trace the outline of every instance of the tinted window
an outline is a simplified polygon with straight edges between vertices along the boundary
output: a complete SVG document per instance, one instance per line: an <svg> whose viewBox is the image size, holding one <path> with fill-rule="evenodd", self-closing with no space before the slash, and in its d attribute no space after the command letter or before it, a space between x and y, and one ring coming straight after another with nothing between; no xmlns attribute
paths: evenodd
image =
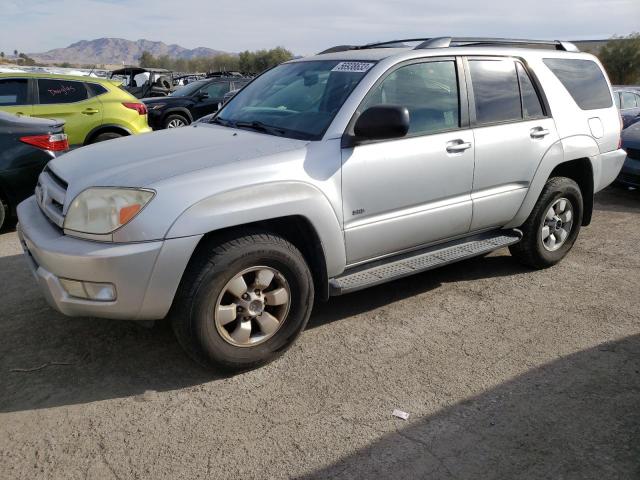
<svg viewBox="0 0 640 480"><path fill-rule="evenodd" d="M27 79L0 79L0 106L26 105L27 101L28 83Z"/></svg>
<svg viewBox="0 0 640 480"><path fill-rule="evenodd" d="M629 92L621 92L620 96L621 98L621 109L628 109L637 107L636 102L636 97L633 93Z"/></svg>
<svg viewBox="0 0 640 480"><path fill-rule="evenodd" d="M469 62L472 87L475 101L476 117L477 123L482 124L518 120L522 119L520 100L520 95L515 65L513 61L507 60L472 60Z"/></svg>
<svg viewBox="0 0 640 480"><path fill-rule="evenodd" d="M218 98L222 96L229 91L229 82L220 82L214 83L208 85L201 90L208 94L209 98Z"/></svg>
<svg viewBox="0 0 640 480"><path fill-rule="evenodd" d="M38 79L39 104L50 104L71 103L81 101L88 98L87 90L84 83L75 81L48 79Z"/></svg>
<svg viewBox="0 0 640 480"><path fill-rule="evenodd" d="M386 77L382 83L370 92L361 110L372 106L385 104L406 106L410 113L410 125L409 134L424 134L447 130L459 127L459 102L456 70L454 62L449 61L413 64L399 68Z"/></svg>
<svg viewBox="0 0 640 480"><path fill-rule="evenodd" d="M544 62L556 76L572 96L574 100L581 109L586 110L603 108L607 108L612 106L611 92L602 72L595 62L588 60L566 59L544 59Z"/></svg>
<svg viewBox="0 0 640 480"><path fill-rule="evenodd" d="M517 70L520 83L520 88L522 99L522 103L523 115L525 119L532 118L538 118L544 116L544 114L540 100L529 76L522 65L520 63L516 63Z"/></svg>
<svg viewBox="0 0 640 480"><path fill-rule="evenodd" d="M98 84L90 83L85 84L85 85L88 90L89 91L91 96L96 96L101 95L105 93L107 93L107 89L104 87Z"/></svg>

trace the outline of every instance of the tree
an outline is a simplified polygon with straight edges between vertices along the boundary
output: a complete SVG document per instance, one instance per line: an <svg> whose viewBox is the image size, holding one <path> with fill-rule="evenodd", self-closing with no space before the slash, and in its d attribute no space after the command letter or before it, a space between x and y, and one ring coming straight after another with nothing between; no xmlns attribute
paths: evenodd
<svg viewBox="0 0 640 480"><path fill-rule="evenodd" d="M4 59L5 58L5 54L4 51L1 51L0 54L0 58Z"/></svg>
<svg viewBox="0 0 640 480"><path fill-rule="evenodd" d="M145 67L147 68L155 66L154 63L155 63L155 59L151 53L147 51L143 51L139 59L139 64L141 67Z"/></svg>
<svg viewBox="0 0 640 480"><path fill-rule="evenodd" d="M14 50L13 53L16 58L18 55L18 50Z"/></svg>
<svg viewBox="0 0 640 480"><path fill-rule="evenodd" d="M611 82L614 84L626 85L640 82L640 33L635 32L625 37L613 37L600 51L598 55L609 75Z"/></svg>

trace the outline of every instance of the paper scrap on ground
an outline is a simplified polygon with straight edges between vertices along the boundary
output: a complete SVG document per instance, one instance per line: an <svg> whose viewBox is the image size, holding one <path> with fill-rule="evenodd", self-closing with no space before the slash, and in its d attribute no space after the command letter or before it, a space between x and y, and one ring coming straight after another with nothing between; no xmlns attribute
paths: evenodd
<svg viewBox="0 0 640 480"><path fill-rule="evenodd" d="M392 415L401 419L406 420L409 418L409 413L402 411L398 409L394 409Z"/></svg>

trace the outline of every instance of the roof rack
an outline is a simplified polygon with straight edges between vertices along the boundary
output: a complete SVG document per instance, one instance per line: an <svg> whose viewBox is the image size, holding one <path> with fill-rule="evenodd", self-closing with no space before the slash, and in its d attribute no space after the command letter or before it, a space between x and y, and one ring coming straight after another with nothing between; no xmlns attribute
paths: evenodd
<svg viewBox="0 0 640 480"><path fill-rule="evenodd" d="M435 38L427 39L422 43L418 45L415 49L439 48L445 48L455 46L486 46L501 45L524 46L530 45L533 46L554 46L556 50L560 50L570 52L578 52L580 51L573 43L559 40L544 40L522 39L500 38L474 37L437 37Z"/></svg>
<svg viewBox="0 0 640 480"><path fill-rule="evenodd" d="M409 47L404 43L415 42L422 42L413 49L444 48L459 46L487 46L500 45L523 46L554 46L556 50L560 50L570 52L578 52L580 51L573 43L559 40L543 40L521 39L499 38L477 37L436 37L432 38L418 38L404 39L381 42L371 43L359 46L349 45L341 45L332 47L321 52L319 54L323 54L354 50L358 50L374 48L396 48Z"/></svg>

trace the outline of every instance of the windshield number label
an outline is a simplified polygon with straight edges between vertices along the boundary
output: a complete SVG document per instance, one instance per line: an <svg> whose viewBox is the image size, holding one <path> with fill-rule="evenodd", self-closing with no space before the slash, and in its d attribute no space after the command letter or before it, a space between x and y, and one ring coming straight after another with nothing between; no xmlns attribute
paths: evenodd
<svg viewBox="0 0 640 480"><path fill-rule="evenodd" d="M362 73L368 71L375 64L368 62L348 62L344 61L337 64L332 70L332 72L341 72L358 73Z"/></svg>

